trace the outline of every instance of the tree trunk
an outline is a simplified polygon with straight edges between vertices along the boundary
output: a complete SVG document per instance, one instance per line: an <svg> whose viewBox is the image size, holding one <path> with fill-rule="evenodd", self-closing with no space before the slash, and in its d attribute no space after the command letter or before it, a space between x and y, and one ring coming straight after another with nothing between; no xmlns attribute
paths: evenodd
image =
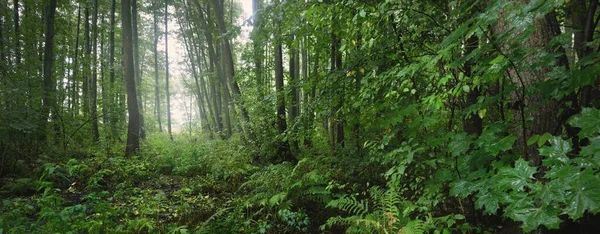
<svg viewBox="0 0 600 234"><path fill-rule="evenodd" d="M535 145L529 146L526 143L529 136L536 135L540 135L547 132L552 133L558 124L556 117L558 111L556 102L551 100L543 100L540 94L536 93L529 95L526 94L526 89L531 85L539 82L543 82L547 77L547 73L551 71L549 67L537 71L529 70L517 70L514 66L508 69L507 73L513 83L517 85L517 91L513 94L511 106L515 107L514 114L517 126L515 127L515 131L518 135L519 139L517 143L518 147L522 150L523 156L526 160L529 160L532 166L541 166L541 158ZM523 45L528 48L545 48L554 37L560 33L559 25L553 12L543 17L534 20L535 31L530 35L528 40L523 42ZM501 17L497 25L493 27L494 32L498 34L507 33L511 26L506 24L504 19L504 12L500 12ZM526 118L533 117L531 125L526 125ZM506 49L504 45L500 48ZM533 58L527 58L528 61Z"/></svg>
<svg viewBox="0 0 600 234"><path fill-rule="evenodd" d="M168 0L165 0L165 10L164 14L165 32L165 60L166 82L166 86L165 90L166 90L167 112L167 127L169 136L172 141L173 139L171 124L171 118L170 101L169 80L169 66L168 45Z"/></svg>
<svg viewBox="0 0 600 234"><path fill-rule="evenodd" d="M158 7L153 0L153 16L154 40L153 44L154 60L154 80L155 88L154 86L155 102L155 112L159 128L159 132L163 132L162 123L162 119L161 121L162 116L160 99L159 86L158 63L158 25Z"/></svg>
<svg viewBox="0 0 600 234"><path fill-rule="evenodd" d="M54 59L54 55L53 51L54 45L54 30L55 14L57 6L57 0L50 0L46 6L45 23L45 41L43 63L43 94L42 103L43 109L41 122L42 124L40 130L40 139L45 142L46 138L46 134L45 131L51 109L56 105L55 100L55 87L56 87L52 72Z"/></svg>
<svg viewBox="0 0 600 234"><path fill-rule="evenodd" d="M285 94L283 89L284 83L283 66L282 43L280 39L276 39L275 50L275 77L276 99L276 122L279 134L284 134L287 129L286 119L285 100ZM287 161L292 161L291 153L289 143L286 141L278 142L277 148L278 154L282 160Z"/></svg>
<svg viewBox="0 0 600 234"><path fill-rule="evenodd" d="M125 152L125 156L130 156L134 154L139 150L140 143L139 132L140 134L139 113L136 90L134 64L132 31L131 8L130 0L122 0L121 3L122 10L123 46L123 58L124 62L127 96L127 103L129 118L127 137L127 143Z"/></svg>
<svg viewBox="0 0 600 234"><path fill-rule="evenodd" d="M234 79L234 63L229 38L224 35L228 35L224 20L223 0L212 0L213 7L215 8L216 12L217 25L222 36L223 53L225 70L226 70L225 75L226 74L233 93L232 97L234 102L239 105L242 115L243 121L249 122L249 115L244 105L240 103L239 97L241 96L241 92L238 83Z"/></svg>
<svg viewBox="0 0 600 234"><path fill-rule="evenodd" d="M91 55L92 57L91 61L92 65L91 67L92 71L92 76L90 80L90 109L91 119L92 133L93 141L95 142L99 141L98 117L97 110L97 62L97 53L98 21L98 0L94 0L94 4L92 20L92 51Z"/></svg>
<svg viewBox="0 0 600 234"><path fill-rule="evenodd" d="M90 16L89 7L87 3L85 4L84 19L85 19L84 26L84 43L85 41L84 48L84 63L83 70L84 74L82 91L83 111L85 117L89 117L88 116L90 110L89 101L90 101L89 96L90 77L91 73L90 62L91 47L90 32L90 24L89 20Z"/></svg>
<svg viewBox="0 0 600 234"><path fill-rule="evenodd" d="M290 108L289 117L290 125L293 127L299 114L298 99L298 92L296 86L298 82L298 54L297 49L290 46L289 72L290 74L289 84L290 88ZM298 147L298 142L296 136L292 135L289 135L288 139L291 145L292 149L296 150ZM288 129L288 133L297 132L293 129Z"/></svg>
<svg viewBox="0 0 600 234"><path fill-rule="evenodd" d="M194 60L195 56L192 42L193 38L189 37L186 33L182 33L182 37L184 41L184 46L188 55L189 63L191 67L195 85L196 90L195 94L197 101L198 108L202 123L201 125L203 130L211 134L211 129L204 107L204 101L203 103L205 93L201 91L198 72L196 64L198 62ZM183 32L189 31L183 26L182 20L178 20L179 25ZM197 67L201 70L199 71L202 75L202 70L201 65Z"/></svg>
<svg viewBox="0 0 600 234"><path fill-rule="evenodd" d="M132 16L133 38L133 43L135 70L136 82L137 92L138 106L140 110L140 138L145 140L146 136L144 122L144 109L141 89L142 75L140 63L140 56L138 34L138 13L137 0L132 0Z"/></svg>
<svg viewBox="0 0 600 234"><path fill-rule="evenodd" d="M19 25L19 1L17 0L13 0L13 14L14 30L14 34L15 46L14 51L16 59L16 62L15 62L17 66L20 65L21 61L21 41Z"/></svg>
<svg viewBox="0 0 600 234"><path fill-rule="evenodd" d="M480 135L482 132L482 120L478 113L470 113L464 122L463 129L466 133L471 134ZM480 90L473 85L470 87L473 87L467 95L467 99L464 108L466 108L477 103L478 99L480 95ZM467 40L465 42L465 46L464 56L466 56L478 47L478 39L476 36L472 36ZM467 61L463 68L465 77L472 77L472 66L471 62Z"/></svg>
<svg viewBox="0 0 600 234"><path fill-rule="evenodd" d="M79 115L79 92L77 82L78 84L78 73L80 69L78 63L79 53L80 35L79 37L80 32L81 18L81 2L78 5L78 10L76 36L75 51L73 59L73 65L72 84L71 104L72 116Z"/></svg>

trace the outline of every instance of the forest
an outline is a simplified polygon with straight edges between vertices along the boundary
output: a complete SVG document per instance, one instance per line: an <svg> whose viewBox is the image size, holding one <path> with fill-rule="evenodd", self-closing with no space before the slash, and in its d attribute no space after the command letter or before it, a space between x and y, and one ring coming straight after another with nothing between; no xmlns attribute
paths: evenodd
<svg viewBox="0 0 600 234"><path fill-rule="evenodd" d="M135 0L0 0L0 233L432 233L596 233L600 228L600 13L597 0Z"/></svg>

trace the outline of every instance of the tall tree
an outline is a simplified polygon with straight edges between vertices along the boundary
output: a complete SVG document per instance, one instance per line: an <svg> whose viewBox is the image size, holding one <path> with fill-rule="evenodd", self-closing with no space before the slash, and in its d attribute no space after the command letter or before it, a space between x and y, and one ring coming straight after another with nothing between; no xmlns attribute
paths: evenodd
<svg viewBox="0 0 600 234"><path fill-rule="evenodd" d="M225 73L231 89L233 93L233 101L238 104L242 113L242 117L244 121L249 122L249 115L245 107L240 101L237 97L241 96L241 91L237 81L234 80L235 72L235 68L234 64L232 51L229 39L227 36L221 36L222 40ZM217 25L221 35L229 35L228 31L227 31L224 19L224 9L223 0L211 0L211 1L216 12Z"/></svg>
<svg viewBox="0 0 600 234"><path fill-rule="evenodd" d="M123 43L123 55L125 74L125 81L127 94L128 120L127 143L125 152L125 156L130 156L134 154L139 150L140 144L140 126L139 119L140 121L139 113L136 90L134 65L133 46L133 38L131 12L131 0L121 0L121 7L122 25L123 31L122 35Z"/></svg>
<svg viewBox="0 0 600 234"><path fill-rule="evenodd" d="M91 76L89 88L90 94L89 101L90 99L90 110L92 130L92 136L94 141L99 141L98 117L97 108L97 93L98 63L97 58L98 30L98 0L94 0L92 20L92 53L90 54L91 58Z"/></svg>
<svg viewBox="0 0 600 234"><path fill-rule="evenodd" d="M75 44L73 60L73 72L71 81L72 85L71 90L71 107L73 116L77 115L79 111L79 98L78 81L79 63L79 53L80 37L81 15L81 3L78 3L77 24Z"/></svg>
<svg viewBox="0 0 600 234"><path fill-rule="evenodd" d="M137 0L132 0L132 16L133 38L134 51L135 71L137 92L138 106L140 110L140 135L141 139L145 139L146 136L144 122L144 113L143 98L141 90L142 78L142 72L140 64L139 38L138 27L138 5Z"/></svg>
<svg viewBox="0 0 600 234"><path fill-rule="evenodd" d="M283 57L282 44L281 39L277 38L275 44L274 52L275 72L275 78L276 100L276 123L279 133L282 134L287 130L285 100L284 86L283 63ZM277 143L277 147L278 153L282 158L282 160L292 160L291 156L289 143L286 141L282 141Z"/></svg>
<svg viewBox="0 0 600 234"><path fill-rule="evenodd" d="M155 1L152 2L153 8L153 18L154 40L153 44L154 60L154 82L155 86L154 90L155 94L155 112L159 128L159 132L163 132L162 123L162 119L161 121L162 116L160 100L159 85L158 62L158 41L159 37L158 30L158 6Z"/></svg>
<svg viewBox="0 0 600 234"><path fill-rule="evenodd" d="M172 140L173 138L171 126L171 116L170 101L169 80L169 66L168 45L168 0L165 0L165 10L164 14L165 32L165 61L166 81L166 85L165 89L166 93L167 111L167 127L169 136Z"/></svg>
<svg viewBox="0 0 600 234"><path fill-rule="evenodd" d="M517 67L513 66L508 69L507 73L512 82L517 85L517 89L514 93L511 101L514 108L514 114L516 122L515 131L519 135L518 145L522 152L525 159L530 161L531 165L537 166L541 166L541 158L538 151L534 145L527 146L527 141L530 136L553 132L558 124L557 116L558 112L556 101L543 99L540 93L528 94L527 89L531 87L535 83L544 81L548 76L551 68L546 68L538 70L528 69L520 69ZM524 47L529 49L542 48L547 47L552 39L560 33L560 29L555 14L552 12L544 16L534 20L532 26L533 30L526 41L523 42ZM507 33L512 33L512 28L516 25L509 25L507 19L501 18L493 28L494 33L500 38ZM531 124L527 124L527 116L531 116L533 120ZM529 2L525 0L515 4L523 4ZM502 49L506 49L506 45L502 45ZM531 60L531 57L526 57L527 60ZM510 35L515 38L518 35ZM506 17L502 12L502 17Z"/></svg>
<svg viewBox="0 0 600 234"><path fill-rule="evenodd" d="M57 6L57 0L50 0L45 7L46 14L45 15L45 39L43 73L43 96L42 101L43 109L42 116L41 139L44 140L46 135L45 130L46 123L48 122L49 114L51 110L55 105L55 81L53 78L53 71L54 55L53 51L54 47L54 30L55 14Z"/></svg>
<svg viewBox="0 0 600 234"><path fill-rule="evenodd" d="M13 0L13 13L14 33L14 38L15 42L14 53L16 58L16 62L15 62L18 66L21 62L21 55L22 57L21 50L21 42L19 18L19 1L17 0Z"/></svg>

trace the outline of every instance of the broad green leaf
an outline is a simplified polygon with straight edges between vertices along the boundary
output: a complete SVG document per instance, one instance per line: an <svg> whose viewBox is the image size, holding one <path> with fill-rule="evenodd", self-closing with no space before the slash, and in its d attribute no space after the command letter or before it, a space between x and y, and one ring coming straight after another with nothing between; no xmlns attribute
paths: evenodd
<svg viewBox="0 0 600 234"><path fill-rule="evenodd" d="M594 156L600 155L600 137L589 138L590 142L590 144L586 146L582 147L580 154L582 156Z"/></svg>
<svg viewBox="0 0 600 234"><path fill-rule="evenodd" d="M505 189L511 189L521 191L523 190L523 187L530 185L530 180L534 178L533 175L537 170L537 168L528 165L530 164L521 158L515 162L515 168L504 168L500 169L498 176L499 180L500 180L501 184L507 186Z"/></svg>
<svg viewBox="0 0 600 234"><path fill-rule="evenodd" d="M448 149L452 154L453 156L457 156L462 155L467 152L472 142L472 140L470 136L465 133L461 133L454 136L448 146L450 148Z"/></svg>
<svg viewBox="0 0 600 234"><path fill-rule="evenodd" d="M592 136L595 134L600 133L600 110L591 108L584 108L581 113L572 117L569 121L569 123L574 126L582 129L579 133L579 136L584 138Z"/></svg>
<svg viewBox="0 0 600 234"><path fill-rule="evenodd" d="M498 155L498 153L512 149L512 146L516 139L517 141L517 137L511 135L503 138L498 141L492 142L491 144L487 146L483 146L487 151L493 155Z"/></svg>
<svg viewBox="0 0 600 234"><path fill-rule="evenodd" d="M537 143L538 147L542 147L548 140L549 139L553 136L552 135L548 133L544 133L543 135L539 136Z"/></svg>
<svg viewBox="0 0 600 234"><path fill-rule="evenodd" d="M538 199L540 199L543 203L547 205L554 204L560 204L565 202L564 191L565 193L565 186L559 182L555 181L550 181L549 183L543 184L538 184L538 189L536 194Z"/></svg>
<svg viewBox="0 0 600 234"><path fill-rule="evenodd" d="M450 195L453 196L461 198L465 198L472 193L477 190L475 184L469 181L463 180L459 180L450 184Z"/></svg>
<svg viewBox="0 0 600 234"><path fill-rule="evenodd" d="M541 225L542 225L550 229L557 229L561 223L561 219L557 216L560 214L560 210L556 208L549 206L544 206L540 207L532 207L516 210L509 216L513 217L517 221L523 221L522 228L525 232L529 232L535 230Z"/></svg>
<svg viewBox="0 0 600 234"><path fill-rule="evenodd" d="M570 142L565 141L560 137L553 137L549 140L551 145L540 148L539 151L540 155L546 156L549 158L546 160L544 160L544 165L555 165L560 163L564 164L568 163L569 159L567 155L571 150Z"/></svg>
<svg viewBox="0 0 600 234"><path fill-rule="evenodd" d="M534 144L537 143L538 140L540 136L538 135L534 135L530 137L527 141L527 145L529 146Z"/></svg>
<svg viewBox="0 0 600 234"><path fill-rule="evenodd" d="M364 9L361 9L359 13L360 16L364 18L366 15L366 13Z"/></svg>
<svg viewBox="0 0 600 234"><path fill-rule="evenodd" d="M500 202L498 194L490 192L484 192L479 194L478 198L475 203L475 205L477 209L482 209L480 208L485 207L484 213L487 214L495 214L499 208L499 202Z"/></svg>
<svg viewBox="0 0 600 234"><path fill-rule="evenodd" d="M470 89L469 85L464 85L463 84L462 89L464 93L468 93L470 90Z"/></svg>
<svg viewBox="0 0 600 234"><path fill-rule="evenodd" d="M569 217L575 220L581 218L586 211L588 211L594 214L600 211L600 180L590 171L585 172L581 173L578 182L578 184L570 194L565 212L569 215Z"/></svg>

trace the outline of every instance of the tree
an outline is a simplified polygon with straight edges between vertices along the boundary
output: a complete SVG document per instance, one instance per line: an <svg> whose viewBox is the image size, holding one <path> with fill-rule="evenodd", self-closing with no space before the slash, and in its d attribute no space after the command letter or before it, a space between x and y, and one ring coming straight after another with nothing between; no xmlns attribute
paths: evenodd
<svg viewBox="0 0 600 234"><path fill-rule="evenodd" d="M134 154L139 150L140 144L140 125L139 121L140 119L137 99L135 77L133 47L133 38L131 12L131 0L122 0L121 5L122 9L121 13L122 17L122 25L123 31L122 35L123 43L123 55L125 74L125 80L127 95L128 120L127 141L125 152L125 156L130 156Z"/></svg>
<svg viewBox="0 0 600 234"><path fill-rule="evenodd" d="M57 0L52 0L46 5L45 24L45 36L43 77L44 75L43 84L43 96L42 101L43 109L41 123L41 128L42 132L40 134L42 140L46 139L45 127L48 120L51 109L56 106L54 97L55 93L55 81L53 77L53 70L54 55L53 51L54 47L54 30L55 14L57 6Z"/></svg>
<svg viewBox="0 0 600 234"><path fill-rule="evenodd" d="M164 18L165 28L165 60L166 80L166 84L165 89L166 93L167 111L167 125L168 133L170 138L173 139L173 137L171 127L171 112L170 101L169 80L169 66L168 45L168 0L165 0L165 10L164 14L165 14Z"/></svg>
<svg viewBox="0 0 600 234"><path fill-rule="evenodd" d="M152 2L153 10L153 18L154 40L153 44L154 56L154 80L155 88L154 86L155 100L155 112L159 128L159 132L163 132L162 123L162 119L161 121L162 116L160 100L159 86L158 63L158 38L159 40L158 31L158 6L155 1Z"/></svg>
<svg viewBox="0 0 600 234"><path fill-rule="evenodd" d="M141 88L142 78L142 74L140 64L139 38L138 31L138 5L137 0L132 0L132 21L133 29L134 61L136 81L136 86L138 91L137 94L138 106L140 109L140 135L141 139L146 139L146 132L144 124L144 115L143 102Z"/></svg>
<svg viewBox="0 0 600 234"><path fill-rule="evenodd" d="M93 141L99 141L98 117L97 108L97 92L98 64L97 60L98 30L98 0L94 0L93 6L92 25L92 40L91 63L91 76L89 88L90 94L89 101L90 99L90 110Z"/></svg>
<svg viewBox="0 0 600 234"><path fill-rule="evenodd" d="M535 146L527 146L527 141L530 136L553 132L559 123L556 117L558 115L557 102L552 100L545 100L538 92L528 96L527 90L536 83L544 81L547 77L552 68L545 68L540 70L524 69L520 69L512 65L507 72L510 80L517 86L517 90L513 93L512 102L516 124L515 129L519 138L518 143L519 147L522 151L525 159L530 161L531 165L537 166L541 166L541 157ZM525 47L531 49L547 47L552 39L556 36L560 34L560 28L554 13L552 11L543 17L538 18L534 20L532 25L533 31L523 43ZM502 19L493 27L493 31L500 37L507 33L512 33L514 25L510 25L506 23L506 19ZM530 125L526 123L527 116L533 117L533 121ZM526 60L531 60L531 57L525 57ZM502 13L500 17L505 17ZM501 47L502 50L507 47Z"/></svg>

